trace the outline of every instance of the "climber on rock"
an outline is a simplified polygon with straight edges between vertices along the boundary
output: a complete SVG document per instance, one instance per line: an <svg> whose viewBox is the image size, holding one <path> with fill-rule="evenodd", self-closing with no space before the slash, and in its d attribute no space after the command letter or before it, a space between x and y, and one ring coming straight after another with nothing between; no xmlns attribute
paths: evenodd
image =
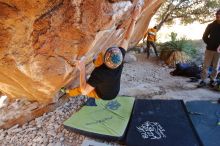
<svg viewBox="0 0 220 146"><path fill-rule="evenodd" d="M102 52L98 55L96 59L94 60L95 68L91 74L90 78L86 81L85 64L84 60L83 60L78 61L76 65L80 72L80 87L73 89L69 90L61 89L62 92L69 94L69 96L72 96L85 95L91 98L101 99L106 100L110 100L114 99L118 95L120 88L120 82L123 66L123 61L126 51L128 48L129 42L134 30L134 27L138 17L141 11L141 7L140 6L136 6L133 11L132 16L132 20L128 29L126 32L124 39L121 44L120 47L111 47L107 49L104 53Z"/></svg>

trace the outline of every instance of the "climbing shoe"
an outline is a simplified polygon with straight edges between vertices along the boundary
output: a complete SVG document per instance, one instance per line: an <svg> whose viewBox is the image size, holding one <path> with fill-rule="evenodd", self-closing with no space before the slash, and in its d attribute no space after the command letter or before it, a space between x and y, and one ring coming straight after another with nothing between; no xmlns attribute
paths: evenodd
<svg viewBox="0 0 220 146"><path fill-rule="evenodd" d="M65 87L62 87L60 90L60 92L64 94L68 94L69 93L69 89L68 91Z"/></svg>

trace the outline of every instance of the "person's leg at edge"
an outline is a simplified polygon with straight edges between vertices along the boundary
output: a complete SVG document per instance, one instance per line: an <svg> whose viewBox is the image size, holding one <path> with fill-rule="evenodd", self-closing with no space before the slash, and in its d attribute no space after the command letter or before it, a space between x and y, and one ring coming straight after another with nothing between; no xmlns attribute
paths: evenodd
<svg viewBox="0 0 220 146"><path fill-rule="evenodd" d="M147 58L151 57L150 56L150 43L151 42L147 41Z"/></svg>
<svg viewBox="0 0 220 146"><path fill-rule="evenodd" d="M143 52L141 53L146 53L147 51L147 43L144 39L143 44L144 44L143 47Z"/></svg>
<svg viewBox="0 0 220 146"><path fill-rule="evenodd" d="M152 46L157 57L158 57L158 54L155 43L153 42L151 42L151 46Z"/></svg>
<svg viewBox="0 0 220 146"><path fill-rule="evenodd" d="M213 56L213 55L212 51L208 50L206 50L205 53L204 64L202 70L201 78L201 82L199 83L198 87L202 87L206 86L206 82L208 74L208 69L212 62Z"/></svg>
<svg viewBox="0 0 220 146"><path fill-rule="evenodd" d="M215 52L214 56L213 54L213 59L212 64L213 62L213 68L212 72L210 76L210 86L212 86L213 87L217 76L218 74L219 63L220 57L220 53Z"/></svg>

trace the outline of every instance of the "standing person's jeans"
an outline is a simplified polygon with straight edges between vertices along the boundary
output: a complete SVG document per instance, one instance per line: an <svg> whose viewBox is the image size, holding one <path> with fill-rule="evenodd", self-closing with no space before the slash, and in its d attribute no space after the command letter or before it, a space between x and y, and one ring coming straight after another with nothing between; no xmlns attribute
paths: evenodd
<svg viewBox="0 0 220 146"><path fill-rule="evenodd" d="M208 75L208 70L209 66L211 66L212 64L213 68L212 72L210 76L210 77L212 81L215 81L216 78L218 73L219 63L220 57L220 53L219 53L215 51L206 50L205 53L204 65L203 67L202 74L201 78L202 76L202 81L205 81L205 83Z"/></svg>
<svg viewBox="0 0 220 146"><path fill-rule="evenodd" d="M147 51L146 49L147 53L147 57L149 58L150 54L150 46L152 46L157 57L158 55L156 47L155 42L149 41L147 41L147 49L146 47Z"/></svg>

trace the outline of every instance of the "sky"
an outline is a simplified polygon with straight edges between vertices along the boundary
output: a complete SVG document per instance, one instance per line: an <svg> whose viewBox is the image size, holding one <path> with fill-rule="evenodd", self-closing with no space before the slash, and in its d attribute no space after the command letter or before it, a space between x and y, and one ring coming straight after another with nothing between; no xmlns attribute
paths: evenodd
<svg viewBox="0 0 220 146"><path fill-rule="evenodd" d="M174 32L178 34L178 38L181 37L185 37L192 40L197 40L202 39L202 36L208 24L199 24L198 22L192 23L194 24L184 25L180 24L180 22L176 22L174 25L170 26L164 25L158 33L157 38L158 36L158 41L161 42L169 41L170 39L169 34L170 36L171 32ZM152 27L156 24L154 20L152 20L150 24L150 27Z"/></svg>

